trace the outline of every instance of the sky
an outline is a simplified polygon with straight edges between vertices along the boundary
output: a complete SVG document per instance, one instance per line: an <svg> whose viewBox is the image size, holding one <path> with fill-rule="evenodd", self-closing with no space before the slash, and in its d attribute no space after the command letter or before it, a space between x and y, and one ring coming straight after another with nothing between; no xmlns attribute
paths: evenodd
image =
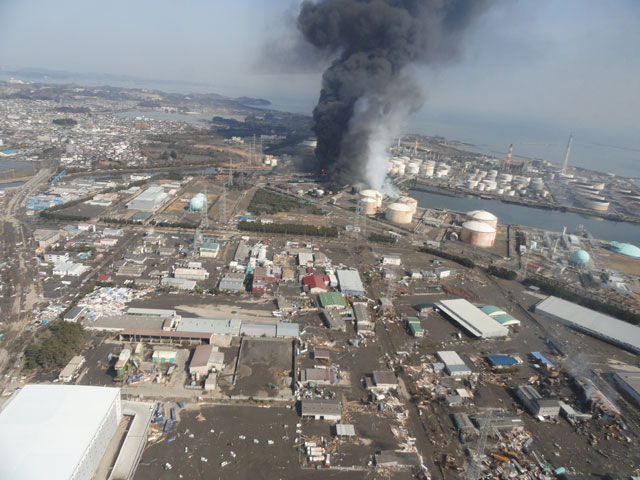
<svg viewBox="0 0 640 480"><path fill-rule="evenodd" d="M469 34L460 59L434 68L418 67L415 72L428 100L416 121L475 125L487 129L518 125L523 130L528 128L544 130L551 124L565 140L569 132L579 132L579 138L640 149L640 95L638 89L640 74L640 3L634 0L537 0L502 0L478 21ZM290 61L285 55L287 43L296 37L295 18L300 2L293 0L187 0L183 2L150 0L96 2L83 0L0 0L0 65L3 69L33 67L68 71L131 75L154 81L185 81L206 84L204 89L231 96L259 96L309 113L317 99L321 80L321 65Z"/></svg>

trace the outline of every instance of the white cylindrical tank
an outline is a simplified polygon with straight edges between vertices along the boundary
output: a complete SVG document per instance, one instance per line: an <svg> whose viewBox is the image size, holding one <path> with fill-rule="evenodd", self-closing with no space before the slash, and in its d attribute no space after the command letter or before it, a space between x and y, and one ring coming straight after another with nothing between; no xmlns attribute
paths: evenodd
<svg viewBox="0 0 640 480"><path fill-rule="evenodd" d="M469 179L466 183L466 187L470 189L472 189L476 188L478 184L478 180L473 179Z"/></svg>
<svg viewBox="0 0 640 480"><path fill-rule="evenodd" d="M366 197L362 198L360 203L362 212L367 215L375 215L377 211L377 202L375 198Z"/></svg>
<svg viewBox="0 0 640 480"><path fill-rule="evenodd" d="M432 177L434 173L434 166L433 161L431 164L427 162L428 163L423 164L421 168L421 174L424 176L428 177Z"/></svg>
<svg viewBox="0 0 640 480"><path fill-rule="evenodd" d="M359 194L361 198L373 198L376 202L377 207L381 207L382 206L382 202L383 196L381 193L376 190L372 189L367 189L360 191Z"/></svg>
<svg viewBox="0 0 640 480"><path fill-rule="evenodd" d="M420 166L418 163L414 162L408 162L406 166L406 172L407 174L416 175L419 173Z"/></svg>
<svg viewBox="0 0 640 480"><path fill-rule="evenodd" d="M484 223L494 228L497 228L498 218L490 212L483 210L473 210L475 211L470 211L466 213L466 221L472 221Z"/></svg>
<svg viewBox="0 0 640 480"><path fill-rule="evenodd" d="M394 203L389 205L385 213L385 218L389 221L398 224L407 224L412 222L413 213L412 212L412 207L406 204L402 203Z"/></svg>
<svg viewBox="0 0 640 480"><path fill-rule="evenodd" d="M479 183L477 186L478 191L484 191L486 187L487 186L483 183Z"/></svg>
<svg viewBox="0 0 640 480"><path fill-rule="evenodd" d="M495 241L496 229L493 227L485 223L476 221L467 221L462 225L461 236L461 240L472 245L482 247L492 247Z"/></svg>
<svg viewBox="0 0 640 480"><path fill-rule="evenodd" d="M412 210L412 214L415 214L417 210L418 205L418 201L415 199L407 196L403 196L398 199L398 203L402 203L407 205L411 207Z"/></svg>

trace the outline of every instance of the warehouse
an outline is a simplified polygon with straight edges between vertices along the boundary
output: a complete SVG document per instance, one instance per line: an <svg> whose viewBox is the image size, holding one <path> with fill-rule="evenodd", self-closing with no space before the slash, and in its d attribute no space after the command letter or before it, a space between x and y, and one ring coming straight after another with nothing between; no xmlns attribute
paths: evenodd
<svg viewBox="0 0 640 480"><path fill-rule="evenodd" d="M366 292L357 270L338 270L337 273L340 291L345 295L364 296Z"/></svg>
<svg viewBox="0 0 640 480"><path fill-rule="evenodd" d="M219 283L218 290L236 291L241 291L245 289L244 286L245 275L241 273L228 273L223 276Z"/></svg>
<svg viewBox="0 0 640 480"><path fill-rule="evenodd" d="M565 300L550 296L535 306L535 313L552 320L557 321L577 330L638 354L640 353L640 328L625 322Z"/></svg>
<svg viewBox="0 0 640 480"><path fill-rule="evenodd" d="M240 335L246 336L261 337L276 337L277 329L275 324L257 322L255 323L242 323L240 330Z"/></svg>
<svg viewBox="0 0 640 480"><path fill-rule="evenodd" d="M195 350L189 366L189 371L191 375L197 374L204 375L208 374L215 367L217 371L221 371L224 363L224 353L219 351L218 352L218 347L211 345L198 345Z"/></svg>
<svg viewBox="0 0 640 480"><path fill-rule="evenodd" d="M640 368L633 366L616 367L612 372L612 376L617 386L623 391L635 402L636 406L640 406Z"/></svg>
<svg viewBox="0 0 640 480"><path fill-rule="evenodd" d="M176 278L166 277L161 279L161 285L166 287L175 288L179 290L194 290L197 284L195 280L191 280L180 278Z"/></svg>
<svg viewBox="0 0 640 480"><path fill-rule="evenodd" d="M469 367L465 363L459 355L454 351L437 351L437 356L440 360L445 366L445 371L448 375L453 376L468 376L472 373Z"/></svg>
<svg viewBox="0 0 640 480"><path fill-rule="evenodd" d="M317 420L340 421L341 419L341 402L338 400L311 399L307 400L301 400L301 416L304 418L312 418Z"/></svg>
<svg viewBox="0 0 640 480"><path fill-rule="evenodd" d="M93 478L97 468L110 443L122 417L120 389L89 386L43 385L26 385L9 400L0 413L0 479L63 479L86 480Z"/></svg>
<svg viewBox="0 0 640 480"><path fill-rule="evenodd" d="M544 399L534 387L530 385L517 386L516 395L528 411L534 416L555 417L559 415L560 407L560 401L549 399Z"/></svg>
<svg viewBox="0 0 640 480"><path fill-rule="evenodd" d="M357 302L353 304L353 309L356 321L356 329L358 334L365 335L372 335L374 332L374 325L369 314L368 304L363 302Z"/></svg>
<svg viewBox="0 0 640 480"><path fill-rule="evenodd" d="M486 305L480 308L480 310L504 326L520 326L520 321L515 318L504 311L498 307L493 305Z"/></svg>
<svg viewBox="0 0 640 480"><path fill-rule="evenodd" d="M188 280L201 281L205 280L209 277L209 273L206 269L200 268L187 268L177 267L174 272L174 277L177 279L184 279Z"/></svg>
<svg viewBox="0 0 640 480"><path fill-rule="evenodd" d="M147 189L132 200L126 204L127 208L134 210L149 211L153 211L159 207L168 198L168 194L165 192L163 187L159 185L150 185Z"/></svg>
<svg viewBox="0 0 640 480"><path fill-rule="evenodd" d="M442 300L436 303L435 307L442 315L456 323L459 327L463 329L473 336L483 338L504 337L509 334L508 329L490 317L465 299L453 299L451 300Z"/></svg>

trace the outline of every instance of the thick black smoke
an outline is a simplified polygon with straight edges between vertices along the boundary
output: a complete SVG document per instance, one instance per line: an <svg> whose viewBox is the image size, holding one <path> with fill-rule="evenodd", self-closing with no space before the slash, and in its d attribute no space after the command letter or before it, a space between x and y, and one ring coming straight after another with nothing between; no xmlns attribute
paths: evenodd
<svg viewBox="0 0 640 480"><path fill-rule="evenodd" d="M380 155L380 143L391 141L402 119L423 105L421 91L408 68L415 63L432 64L456 58L463 34L475 18L484 11L491 0L321 0L317 2L304 1L298 19L298 27L307 41L317 48L338 56L324 74L319 101L314 110L314 129L317 139L316 157L321 167L327 169L339 183L362 179L371 185L386 175L384 162L372 160L372 156ZM370 178L377 174L378 180Z"/></svg>

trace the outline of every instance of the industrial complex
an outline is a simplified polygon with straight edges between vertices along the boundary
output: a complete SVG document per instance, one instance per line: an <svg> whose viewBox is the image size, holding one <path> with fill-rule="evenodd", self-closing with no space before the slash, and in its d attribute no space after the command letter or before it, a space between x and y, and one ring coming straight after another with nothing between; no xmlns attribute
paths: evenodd
<svg viewBox="0 0 640 480"><path fill-rule="evenodd" d="M18 184L0 190L0 478L140 480L210 478L335 478L532 479L630 478L639 475L640 250L633 244L640 190L629 180L572 167L567 154L564 164L517 156L517 145L506 154L480 154L442 137L404 135L387 148L385 185L373 185L325 171L301 171L300 165L312 163L317 142L311 117L268 109L258 101L202 94L184 95L134 89L76 87L0 82L0 150L31 165L10 170ZM620 237L594 230L587 214L620 227ZM546 217L563 219L578 214L586 227L547 226ZM533 209L546 221L534 226L524 212L515 223L508 209Z"/></svg>

